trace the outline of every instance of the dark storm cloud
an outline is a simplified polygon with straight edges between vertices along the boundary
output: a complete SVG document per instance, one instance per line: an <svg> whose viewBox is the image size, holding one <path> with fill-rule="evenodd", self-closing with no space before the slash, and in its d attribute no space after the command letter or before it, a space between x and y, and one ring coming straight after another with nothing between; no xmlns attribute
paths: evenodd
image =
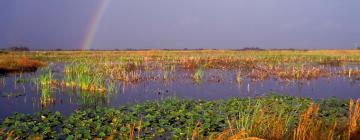
<svg viewBox="0 0 360 140"><path fill-rule="evenodd" d="M149 48L223 48L227 49L254 46L266 48L352 48L356 43L360 43L360 7L360 1L355 0L273 0L153 0L112 0L109 5L99 25L93 42L93 46L100 49ZM11 0L1 0L0 5L0 48L18 44L29 46L35 48L64 48L71 49L80 48L82 42L96 8L96 0L39 0L33 1Z"/></svg>

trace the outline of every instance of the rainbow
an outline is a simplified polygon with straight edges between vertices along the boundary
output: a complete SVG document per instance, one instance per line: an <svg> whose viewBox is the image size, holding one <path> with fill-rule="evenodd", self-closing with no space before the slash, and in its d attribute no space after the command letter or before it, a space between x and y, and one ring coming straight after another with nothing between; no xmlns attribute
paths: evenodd
<svg viewBox="0 0 360 140"><path fill-rule="evenodd" d="M98 27L109 4L110 0L95 0L97 1L97 5L95 13L91 20L89 25L86 29L85 36L81 44L81 50L86 50L91 49L94 38L98 29Z"/></svg>

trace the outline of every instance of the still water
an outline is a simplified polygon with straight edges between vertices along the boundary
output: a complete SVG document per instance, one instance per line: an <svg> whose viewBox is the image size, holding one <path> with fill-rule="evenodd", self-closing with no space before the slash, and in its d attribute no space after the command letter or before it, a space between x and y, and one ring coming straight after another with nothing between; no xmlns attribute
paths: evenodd
<svg viewBox="0 0 360 140"><path fill-rule="evenodd" d="M193 72L184 70L177 70L175 75L167 81L161 79L146 81L141 81L135 84L125 84L120 82L116 82L115 92L109 93L99 93L85 92L75 88L65 88L57 87L51 88L51 96L55 102L46 106L42 106L40 101L41 95L41 90L34 80L39 74L39 72L18 74L9 74L0 77L0 119L15 112L31 113L43 110L54 111L60 111L62 114L67 115L74 111L79 109L100 106L104 106L117 107L121 105L133 104L150 100L162 100L169 97L176 97L182 99L194 99L211 100L224 99L234 97L251 97L262 96L268 94L280 94L303 97L307 97L317 99L335 97L341 99L358 98L360 90L360 82L349 78L345 76L335 76L328 78L320 78L311 80L293 81L282 81L271 78L259 81L252 81L246 77L242 77L242 81L240 85L235 82L234 78L235 72L231 71L211 70L206 70L203 79L200 83L196 83L190 78ZM63 74L62 69L63 65L58 64L54 66L54 75L55 79L61 79ZM152 74L157 74L162 72L153 71Z"/></svg>

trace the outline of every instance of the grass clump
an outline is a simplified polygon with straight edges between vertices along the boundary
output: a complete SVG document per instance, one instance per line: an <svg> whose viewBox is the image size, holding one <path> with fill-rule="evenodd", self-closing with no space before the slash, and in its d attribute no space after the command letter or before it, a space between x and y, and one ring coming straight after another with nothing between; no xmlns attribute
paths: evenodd
<svg viewBox="0 0 360 140"><path fill-rule="evenodd" d="M1 59L0 62L0 73L18 72L36 71L37 69L46 65L46 63L41 61L29 59L27 58L11 58L7 59Z"/></svg>

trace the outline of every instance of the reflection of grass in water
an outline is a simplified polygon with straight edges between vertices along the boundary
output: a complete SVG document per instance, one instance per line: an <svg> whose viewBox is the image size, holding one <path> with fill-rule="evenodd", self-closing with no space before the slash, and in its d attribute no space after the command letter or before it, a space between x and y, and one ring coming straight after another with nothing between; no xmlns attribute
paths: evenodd
<svg viewBox="0 0 360 140"><path fill-rule="evenodd" d="M42 58L45 54L63 61L74 61L69 65L65 65L64 72L73 71L73 76L64 76L66 86L75 86L85 90L104 90L103 80L105 82L104 76L113 80L124 81L130 83L137 83L147 79L141 77L141 71L153 70L158 69L164 70L163 66L170 66L170 68L166 68L161 78L165 80L172 78L176 66L187 69L197 71L197 66L202 65L203 70L211 69L232 70L235 68L241 68L243 72L242 76L246 76L252 80L263 80L272 77L286 81L312 79L330 76L337 74L345 76L349 75L348 71L338 73L327 69L321 66L339 66L353 63L360 62L359 51L351 50L334 51L330 50L294 51L289 50L279 51L274 50L264 51L239 51L221 50L217 51L209 50L197 51L131 51L131 53L124 51L111 51L105 52L101 51L95 52L55 52L33 53L26 53L26 55ZM195 82L199 82L201 77L194 73L194 76L191 77ZM360 75L359 71L352 69L350 76ZM5 57L5 54L0 54L0 58Z"/></svg>
<svg viewBox="0 0 360 140"><path fill-rule="evenodd" d="M107 96L105 94L101 94L93 93L86 91L81 91L79 95L78 95L80 100L78 102L79 105L84 108L91 108L93 107L102 106L107 104Z"/></svg>
<svg viewBox="0 0 360 140"><path fill-rule="evenodd" d="M40 87L41 93L41 95L40 100L42 105L45 106L53 102L54 101L52 97L51 96L51 85L53 81L53 74L50 68L48 67L47 67L40 70L40 74L37 81L38 81Z"/></svg>
<svg viewBox="0 0 360 140"><path fill-rule="evenodd" d="M163 79L164 81L168 81L169 79L169 72L170 71L166 70L162 73L165 73L163 75Z"/></svg>
<svg viewBox="0 0 360 140"><path fill-rule="evenodd" d="M236 74L236 81L239 88L241 84L241 72L239 69Z"/></svg>
<svg viewBox="0 0 360 140"><path fill-rule="evenodd" d="M107 92L111 94L116 92L116 85L115 81L111 80L109 80L107 84Z"/></svg>

